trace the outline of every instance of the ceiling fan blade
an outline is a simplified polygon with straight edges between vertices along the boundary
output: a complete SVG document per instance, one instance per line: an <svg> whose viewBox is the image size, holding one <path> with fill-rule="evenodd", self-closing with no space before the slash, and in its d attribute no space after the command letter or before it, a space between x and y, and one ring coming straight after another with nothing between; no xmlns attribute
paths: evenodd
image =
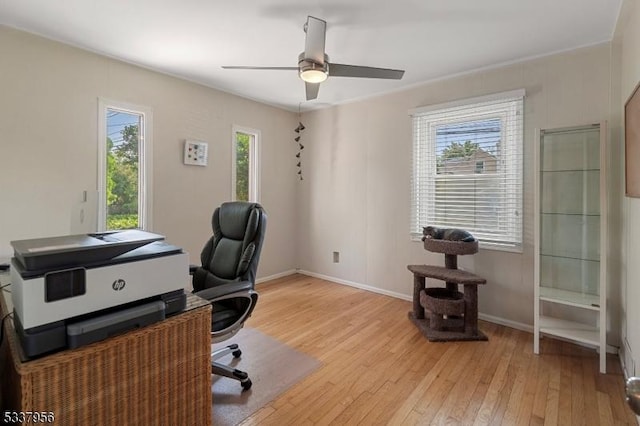
<svg viewBox="0 0 640 426"><path fill-rule="evenodd" d="M310 16L309 15L305 28L306 35L305 44L305 51L304 53L305 59L309 59L319 64L324 64L325 52L326 21Z"/></svg>
<svg viewBox="0 0 640 426"><path fill-rule="evenodd" d="M312 100L317 98L319 90L320 84L318 83L311 83L305 82L306 96L306 100Z"/></svg>
<svg viewBox="0 0 640 426"><path fill-rule="evenodd" d="M231 69L252 70L298 70L298 67L271 67L249 66L222 66L223 69Z"/></svg>
<svg viewBox="0 0 640 426"><path fill-rule="evenodd" d="M405 70L400 70L371 67L329 63L329 76L344 77L376 78L385 79L401 79L404 74Z"/></svg>

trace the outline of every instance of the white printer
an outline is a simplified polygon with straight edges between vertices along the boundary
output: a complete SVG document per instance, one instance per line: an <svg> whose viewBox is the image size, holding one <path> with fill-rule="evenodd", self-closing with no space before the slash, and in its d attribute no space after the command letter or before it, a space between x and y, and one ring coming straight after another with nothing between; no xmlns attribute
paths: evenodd
<svg viewBox="0 0 640 426"><path fill-rule="evenodd" d="M14 252L11 267L11 292L15 315L14 322L25 354L30 357L69 347L76 347L163 319L168 315L183 310L186 304L185 288L189 281L189 265L188 254L164 241L164 236L138 230L125 230L97 233L25 240L11 242Z"/></svg>

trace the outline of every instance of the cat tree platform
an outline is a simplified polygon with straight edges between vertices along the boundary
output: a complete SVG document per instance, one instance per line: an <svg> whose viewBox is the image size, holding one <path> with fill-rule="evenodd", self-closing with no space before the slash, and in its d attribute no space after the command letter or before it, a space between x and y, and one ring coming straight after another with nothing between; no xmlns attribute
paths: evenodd
<svg viewBox="0 0 640 426"><path fill-rule="evenodd" d="M424 238L424 246L426 250L445 254L445 267L432 265L408 265L407 268L414 274L413 310L407 314L409 318L425 336L430 341L463 341L488 340L487 336L478 329L478 304L477 293L478 285L486 285L486 279L466 271L457 269L457 255L467 255L476 253L478 249L478 241L462 242ZM446 282L446 287L426 287L426 277ZM463 285L463 293L458 291L458 285Z"/></svg>

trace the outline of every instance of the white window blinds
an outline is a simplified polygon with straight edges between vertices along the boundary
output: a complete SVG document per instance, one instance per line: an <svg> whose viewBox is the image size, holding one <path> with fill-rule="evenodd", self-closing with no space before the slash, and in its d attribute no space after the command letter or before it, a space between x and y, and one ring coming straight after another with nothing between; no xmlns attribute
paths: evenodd
<svg viewBox="0 0 640 426"><path fill-rule="evenodd" d="M412 110L414 147L413 160L411 236L416 239L422 236L422 226L452 227L466 229L479 239L482 246L521 251L522 239L523 134L523 107L524 89L484 97Z"/></svg>

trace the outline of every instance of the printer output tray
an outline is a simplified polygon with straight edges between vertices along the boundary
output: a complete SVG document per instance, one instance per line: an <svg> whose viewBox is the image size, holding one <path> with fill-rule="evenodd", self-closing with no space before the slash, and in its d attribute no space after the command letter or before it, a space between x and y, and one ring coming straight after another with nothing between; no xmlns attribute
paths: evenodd
<svg viewBox="0 0 640 426"><path fill-rule="evenodd" d="M125 332L136 328L140 328L165 319L165 304L161 301L153 302L111 313L71 324L66 327L67 343L69 348L74 348L105 339Z"/></svg>

